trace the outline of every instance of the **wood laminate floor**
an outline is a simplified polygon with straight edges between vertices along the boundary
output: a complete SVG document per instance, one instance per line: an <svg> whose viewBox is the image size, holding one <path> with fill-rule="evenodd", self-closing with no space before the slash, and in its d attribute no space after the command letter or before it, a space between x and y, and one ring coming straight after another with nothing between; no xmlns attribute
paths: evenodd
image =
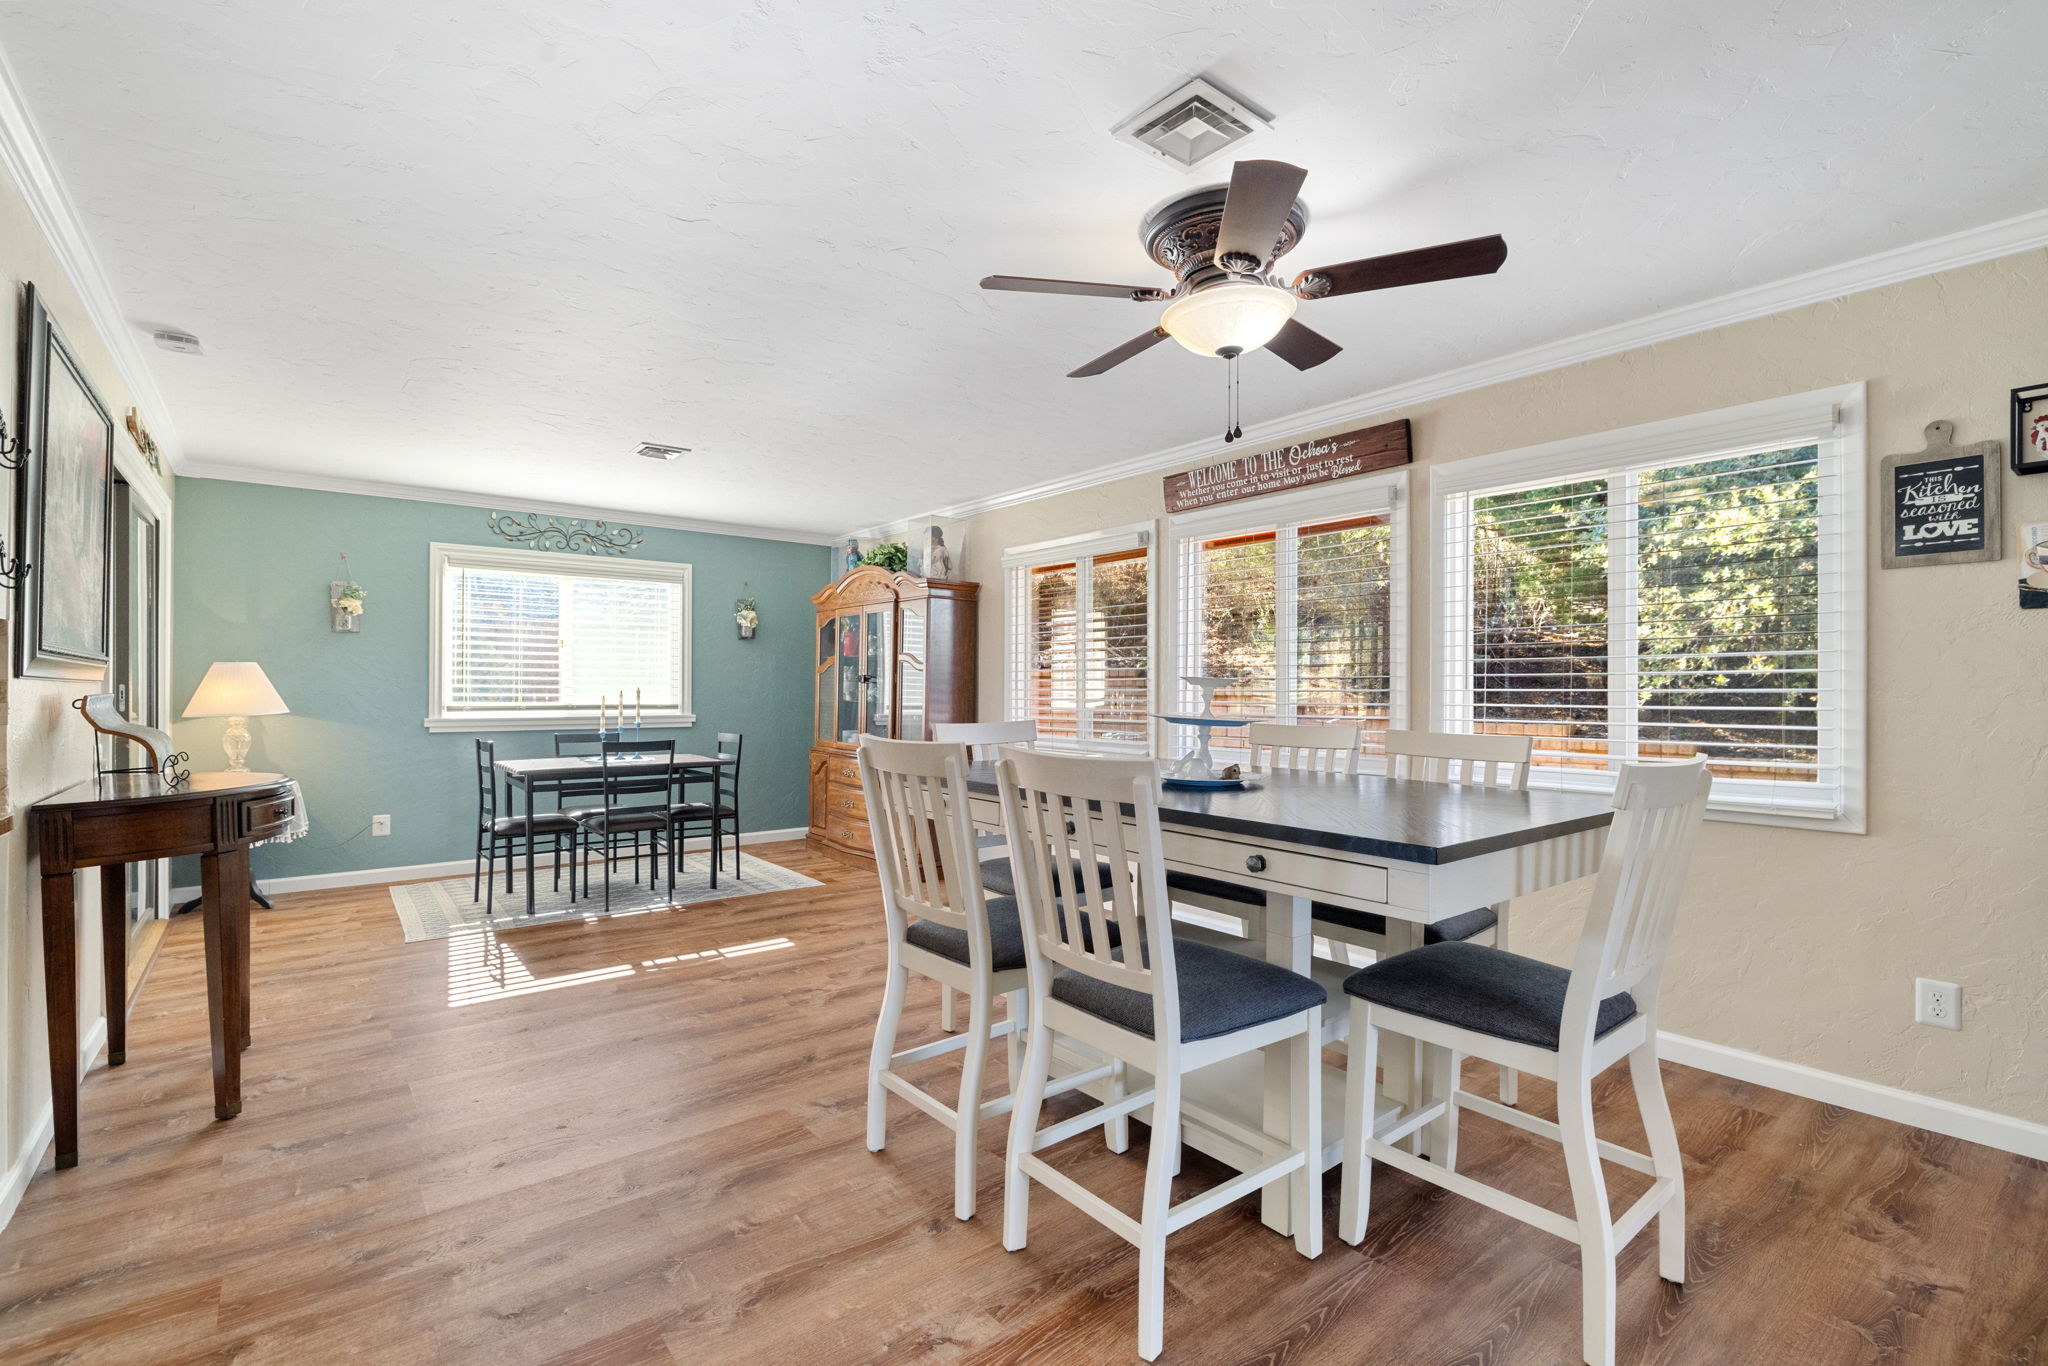
<svg viewBox="0 0 2048 1366"><path fill-rule="evenodd" d="M80 1168L37 1175L0 1243L0 1360L9 1363L612 1363L1135 1362L1135 1252L1047 1191L1036 1193L1029 1251L1005 1254L998 1239L1001 1124L985 1127L981 1218L952 1219L945 1135L901 1106L884 1155L863 1149L863 1073L882 960L872 875L794 843L760 850L827 886L602 923L511 932L488 952L472 940L405 944L383 888L290 895L255 920L255 1046L245 1059L246 1109L235 1122L211 1121L199 925L176 923L131 1023L129 1063L86 1080ZM1661 1284L1646 1235L1621 1260L1621 1359L1645 1364L2048 1363L2048 1166L1680 1067L1665 1068L1691 1181L1690 1285ZM1368 1243L1305 1262L1243 1202L1177 1235L1170 1246L1165 1358L1176 1363L1555 1365L1578 1361L1577 1253L1549 1236L1382 1168ZM1484 1119L1466 1120L1463 1169L1564 1209L1565 1173L1553 1147ZM1144 1129L1124 1157L1074 1139L1062 1161L1135 1205ZM1600 1095L1603 1130L1641 1146L1622 1068ZM926 985L911 1003L919 1029L935 1035L936 990ZM1181 1193L1215 1181L1221 1169L1191 1154ZM1524 1080L1524 1105L1551 1113L1548 1086ZM1617 1199L1641 1188L1616 1173Z"/></svg>

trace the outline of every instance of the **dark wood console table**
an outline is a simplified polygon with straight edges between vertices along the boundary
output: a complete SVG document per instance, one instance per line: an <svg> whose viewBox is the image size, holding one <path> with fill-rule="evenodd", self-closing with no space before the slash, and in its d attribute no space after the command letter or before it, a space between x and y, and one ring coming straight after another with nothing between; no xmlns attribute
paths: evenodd
<svg viewBox="0 0 2048 1366"><path fill-rule="evenodd" d="M40 858L43 942L56 1168L74 1167L78 1157L78 1027L74 873L81 868L100 867L109 1066L125 1061L127 928L125 865L191 853L200 855L205 947L216 1117L225 1121L241 1111L239 1053L249 1042L249 845L279 833L293 817L293 796L282 775L244 772L195 773L186 783L172 788L154 774L108 774L77 784L34 806L32 826Z"/></svg>

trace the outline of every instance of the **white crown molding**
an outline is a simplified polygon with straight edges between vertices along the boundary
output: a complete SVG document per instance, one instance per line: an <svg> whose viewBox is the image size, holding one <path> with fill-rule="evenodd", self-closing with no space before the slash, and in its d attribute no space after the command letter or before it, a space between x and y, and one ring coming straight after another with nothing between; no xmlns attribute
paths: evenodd
<svg viewBox="0 0 2048 1366"><path fill-rule="evenodd" d="M806 530L720 522L609 508L486 495L470 491L399 484L302 472L284 471L189 460L178 472L181 478L203 478L493 510L515 509L551 515L622 522L638 526L827 546L841 539L836 535Z"/></svg>
<svg viewBox="0 0 2048 1366"><path fill-rule="evenodd" d="M1490 359L1263 422L1247 431L1240 448L1257 449L1322 428L1359 421L1423 403L1945 271L2048 246L2048 209L1884 252ZM1078 473L933 510L923 515L962 518L1139 475L1181 468L1217 457L1216 440L1204 438Z"/></svg>
<svg viewBox="0 0 2048 1366"><path fill-rule="evenodd" d="M5 53L0 51L0 164L10 175L77 294L172 471L177 472L182 451L169 406L158 387L140 343L140 330L129 322L109 278L39 132Z"/></svg>

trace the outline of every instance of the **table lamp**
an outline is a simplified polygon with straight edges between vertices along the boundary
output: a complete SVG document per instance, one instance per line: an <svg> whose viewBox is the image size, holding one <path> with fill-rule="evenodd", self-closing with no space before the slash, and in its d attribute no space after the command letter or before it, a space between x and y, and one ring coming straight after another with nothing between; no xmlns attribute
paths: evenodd
<svg viewBox="0 0 2048 1366"><path fill-rule="evenodd" d="M255 662L217 662L211 665L181 715L186 719L224 717L229 721L221 739L229 772L247 771L246 759L253 740L246 721L250 715L288 714L289 710L261 668Z"/></svg>

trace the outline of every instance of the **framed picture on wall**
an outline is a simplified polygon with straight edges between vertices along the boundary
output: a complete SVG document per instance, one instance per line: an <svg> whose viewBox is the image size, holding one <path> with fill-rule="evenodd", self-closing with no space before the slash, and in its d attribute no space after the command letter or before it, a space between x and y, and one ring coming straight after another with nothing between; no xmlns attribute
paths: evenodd
<svg viewBox="0 0 2048 1366"><path fill-rule="evenodd" d="M2036 384L2011 390L2012 419L2010 462L2015 473L2022 475L2048 473L2048 384Z"/></svg>
<svg viewBox="0 0 2048 1366"><path fill-rule="evenodd" d="M28 568L20 575L16 621L16 672L25 677L76 679L104 677L110 642L109 585L111 505L115 424L31 284L25 291L21 398L24 462L17 480L18 543Z"/></svg>

